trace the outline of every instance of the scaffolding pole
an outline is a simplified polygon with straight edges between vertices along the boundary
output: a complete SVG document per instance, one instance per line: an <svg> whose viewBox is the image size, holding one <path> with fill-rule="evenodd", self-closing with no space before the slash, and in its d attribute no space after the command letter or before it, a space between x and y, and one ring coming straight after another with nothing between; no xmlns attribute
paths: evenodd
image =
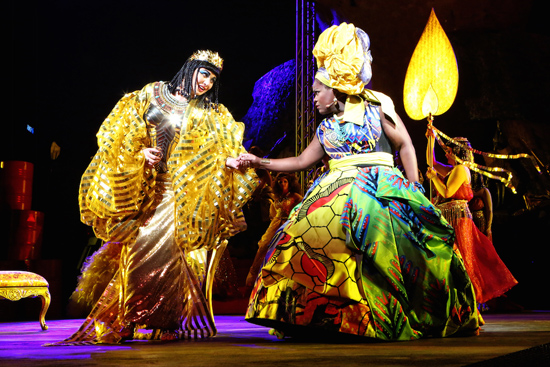
<svg viewBox="0 0 550 367"><path fill-rule="evenodd" d="M315 43L315 10L314 1L300 0L296 0L296 46L295 53L296 65L295 78L296 82L295 91L296 100L295 109L295 128L296 132L295 147L295 152L296 156L300 155L305 149L313 137L316 129L315 122L315 107L313 101L312 85L314 80L315 66L315 61L312 53ZM314 167L312 169L300 172L298 177L304 193L314 173Z"/></svg>

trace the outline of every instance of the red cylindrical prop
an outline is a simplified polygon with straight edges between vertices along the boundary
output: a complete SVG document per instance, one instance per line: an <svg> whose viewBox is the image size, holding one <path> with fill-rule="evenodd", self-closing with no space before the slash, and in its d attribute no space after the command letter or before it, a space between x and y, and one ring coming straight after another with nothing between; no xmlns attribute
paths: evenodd
<svg viewBox="0 0 550 367"><path fill-rule="evenodd" d="M31 210L32 195L33 164L29 162L19 161L5 161L3 164L3 177L6 193L6 199L12 210Z"/></svg>
<svg viewBox="0 0 550 367"><path fill-rule="evenodd" d="M24 210L14 210L12 213L12 221L10 237L9 260L36 260L40 258L40 253L42 242L44 219L44 213L38 211Z"/></svg>

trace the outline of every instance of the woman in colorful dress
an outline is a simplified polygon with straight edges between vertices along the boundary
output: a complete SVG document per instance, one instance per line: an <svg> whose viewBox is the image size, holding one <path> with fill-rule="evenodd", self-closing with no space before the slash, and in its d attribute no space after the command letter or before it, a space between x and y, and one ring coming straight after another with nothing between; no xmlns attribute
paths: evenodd
<svg viewBox="0 0 550 367"><path fill-rule="evenodd" d="M245 173L236 157L245 151L242 144L244 125L235 121L226 108L217 102L217 90L223 61L217 53L209 51L196 51L186 62L171 82L154 82L135 92L127 94L117 103L97 134L99 149L82 177L79 198L82 221L93 227L97 237L105 241L105 245L88 260L72 298L95 306L79 330L67 339L53 345L72 345L102 343L115 343L134 338L171 339L214 336L216 332L211 306L211 289L217 264L229 237L245 227L241 209L255 188L255 174L250 170ZM147 329L146 335L139 334L137 329Z"/></svg>
<svg viewBox="0 0 550 367"><path fill-rule="evenodd" d="M462 255L466 269L474 286L477 302L483 304L489 300L500 296L518 283L498 255L490 239L482 233L474 223L468 204L473 199L474 195L472 190L470 169L466 165L474 163L470 144L466 138L455 138L444 147L449 166L436 161L434 154L435 134L429 125L428 135L433 135L434 139L428 139L432 142L428 149L428 156L433 157L433 168L428 169L427 176L433 183L436 190L441 197L437 205L448 222L451 223L456 232L455 245Z"/></svg>
<svg viewBox="0 0 550 367"><path fill-rule="evenodd" d="M277 175L273 189L275 200L271 203L270 212L271 221L269 226L258 243L258 249L253 262L246 279L246 286L249 287L253 286L261 267L270 242L273 237L280 226L287 221L290 212L302 199L301 188L296 175L282 172Z"/></svg>
<svg viewBox="0 0 550 367"><path fill-rule="evenodd" d="M350 24L329 27L321 34L313 52L319 68L313 87L315 105L320 113L329 116L322 121L313 140L300 156L281 159L262 159L246 153L239 158L254 167L261 167L275 171L291 171L304 170L321 161L326 152L330 157L330 169L316 180L272 240L261 271L252 292L246 318L249 322L271 327L277 336L333 336L354 335L370 340L408 340L431 336L438 337L477 334L479 326L473 289L459 254L453 250L453 230L426 198L420 185L414 147L403 123L395 112L390 98L380 93L364 89L371 76L369 41L366 33ZM399 150L407 179L393 165L392 147Z"/></svg>

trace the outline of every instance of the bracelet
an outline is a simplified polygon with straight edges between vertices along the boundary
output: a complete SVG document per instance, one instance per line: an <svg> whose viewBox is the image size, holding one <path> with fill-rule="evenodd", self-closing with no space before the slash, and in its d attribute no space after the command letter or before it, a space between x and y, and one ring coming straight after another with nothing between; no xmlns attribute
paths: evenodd
<svg viewBox="0 0 550 367"><path fill-rule="evenodd" d="M270 164L270 159L266 158L262 158L260 162L262 164Z"/></svg>
<svg viewBox="0 0 550 367"><path fill-rule="evenodd" d="M413 184L415 188L422 192L423 194L425 193L425 189L421 183L417 181L416 180Z"/></svg>

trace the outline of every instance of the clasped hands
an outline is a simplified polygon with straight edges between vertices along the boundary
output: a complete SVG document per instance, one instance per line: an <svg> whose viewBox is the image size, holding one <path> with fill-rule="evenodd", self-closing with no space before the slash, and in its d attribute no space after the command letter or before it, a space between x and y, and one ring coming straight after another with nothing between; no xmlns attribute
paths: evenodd
<svg viewBox="0 0 550 367"><path fill-rule="evenodd" d="M237 158L229 157L226 161L226 167L240 170L244 170L250 167L256 167L259 163L260 159L254 155L246 153L247 154L242 154ZM144 155L145 159L145 166L151 168L158 164L161 160L163 156L162 151L157 148L143 148L142 151Z"/></svg>
<svg viewBox="0 0 550 367"><path fill-rule="evenodd" d="M246 153L242 153L236 158L229 157L226 161L226 166L229 168L244 170L251 167L258 167L259 162L259 158L252 154Z"/></svg>

